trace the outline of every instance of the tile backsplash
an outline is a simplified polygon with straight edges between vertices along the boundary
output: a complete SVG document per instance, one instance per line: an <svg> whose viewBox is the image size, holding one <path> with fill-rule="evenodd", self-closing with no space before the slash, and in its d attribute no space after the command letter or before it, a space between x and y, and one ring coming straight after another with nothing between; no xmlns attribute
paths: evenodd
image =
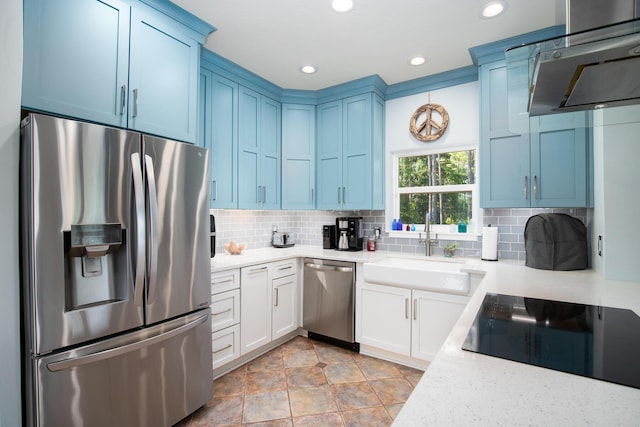
<svg viewBox="0 0 640 427"><path fill-rule="evenodd" d="M362 216L364 220L365 236L372 235L375 227L380 227L382 231L381 238L377 243L378 249L415 254L425 254L425 246L414 239L390 237L386 230L383 210L357 211L282 211L212 209L211 213L215 215L217 232L216 253L223 253L223 244L231 240L241 243L246 243L248 250L270 246L272 226L276 226L277 230L293 233L295 243L299 245L322 246L322 226L326 224L335 224L335 218L341 216ZM565 213L578 218L587 225L589 209L484 209L484 225L498 226L498 259L525 260L524 232L525 224L530 216L540 213ZM461 241L456 251L455 256L480 257L482 244L480 236L477 241ZM442 255L444 246L451 244L454 240L439 240L432 253L436 255Z"/></svg>

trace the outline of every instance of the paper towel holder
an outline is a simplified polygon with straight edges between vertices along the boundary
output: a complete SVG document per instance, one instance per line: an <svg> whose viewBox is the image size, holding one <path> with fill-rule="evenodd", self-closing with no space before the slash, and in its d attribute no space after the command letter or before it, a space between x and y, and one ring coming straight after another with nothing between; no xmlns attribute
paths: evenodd
<svg viewBox="0 0 640 427"><path fill-rule="evenodd" d="M491 224L488 224L488 226L483 228L482 250L481 255L481 260L486 261L498 261L497 241L498 239L498 231L497 227L491 227Z"/></svg>

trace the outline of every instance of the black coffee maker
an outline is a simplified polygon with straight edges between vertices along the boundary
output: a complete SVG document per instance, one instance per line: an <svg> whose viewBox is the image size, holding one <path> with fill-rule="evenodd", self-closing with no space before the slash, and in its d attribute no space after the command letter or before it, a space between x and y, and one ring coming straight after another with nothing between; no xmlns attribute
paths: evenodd
<svg viewBox="0 0 640 427"><path fill-rule="evenodd" d="M340 250L357 251L363 250L364 237L363 224L363 217L338 217L336 220L336 249Z"/></svg>

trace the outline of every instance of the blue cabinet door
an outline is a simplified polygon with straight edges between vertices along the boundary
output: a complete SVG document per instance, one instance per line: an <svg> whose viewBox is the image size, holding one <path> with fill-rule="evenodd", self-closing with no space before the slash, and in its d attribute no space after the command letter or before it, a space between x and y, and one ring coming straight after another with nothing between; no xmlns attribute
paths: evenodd
<svg viewBox="0 0 640 427"><path fill-rule="evenodd" d="M588 206L590 198L588 193L590 188L588 162L589 140L587 126L588 113L581 112L544 116L531 119L531 132L530 136L531 150L531 164L532 188L531 207L575 207Z"/></svg>
<svg viewBox="0 0 640 427"><path fill-rule="evenodd" d="M343 198L342 203L344 209L371 209L371 203L372 174L371 165L372 132L372 93L343 99L343 146L342 150L343 158Z"/></svg>
<svg viewBox="0 0 640 427"><path fill-rule="evenodd" d="M487 208L494 207L530 207L530 151L528 134L514 134L509 129L508 95L507 90L507 70L504 61L483 65L480 72L481 86L481 130L480 153L480 187L481 207Z"/></svg>
<svg viewBox="0 0 640 427"><path fill-rule="evenodd" d="M238 130L238 193L239 207L247 209L259 209L262 198L261 184L259 182L259 168L260 156L259 152L260 126L260 94L247 88L240 86L239 91Z"/></svg>
<svg viewBox="0 0 640 427"><path fill-rule="evenodd" d="M131 18L131 32L129 80L129 128L169 138L195 143L197 135L197 105L200 47L198 42L179 32L171 21L141 8L133 8Z"/></svg>
<svg viewBox="0 0 640 427"><path fill-rule="evenodd" d="M373 113L372 134L373 141L371 158L372 172L371 183L372 187L372 204L371 209L379 209L381 210L385 208L385 150L384 137L385 129L384 125L385 121L385 102L380 96L375 95L373 101Z"/></svg>
<svg viewBox="0 0 640 427"><path fill-rule="evenodd" d="M342 105L342 100L338 100L317 106L317 144L316 148L317 158L317 209L342 209L343 190L342 167L343 112Z"/></svg>
<svg viewBox="0 0 640 427"><path fill-rule="evenodd" d="M260 163L259 168L262 196L261 209L280 209L281 185L281 103L261 95L260 112L261 116L260 123Z"/></svg>
<svg viewBox="0 0 640 427"><path fill-rule="evenodd" d="M130 5L125 2L117 0L100 1L96 0L24 0L24 45L22 102L24 108L52 113L122 127L127 125L126 101L128 82Z"/></svg>
<svg viewBox="0 0 640 427"><path fill-rule="evenodd" d="M282 104L282 209L301 210L314 209L315 205L315 106L311 105L289 104Z"/></svg>
<svg viewBox="0 0 640 427"><path fill-rule="evenodd" d="M237 137L238 121L238 84L202 68L201 73L200 91L201 95L199 112L200 144L210 150L210 171L211 187L210 204L211 208L237 208L237 153L238 141Z"/></svg>

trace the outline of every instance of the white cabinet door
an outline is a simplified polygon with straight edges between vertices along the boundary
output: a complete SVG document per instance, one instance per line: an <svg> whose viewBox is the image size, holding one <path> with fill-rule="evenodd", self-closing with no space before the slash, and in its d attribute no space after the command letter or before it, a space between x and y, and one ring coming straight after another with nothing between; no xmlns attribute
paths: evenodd
<svg viewBox="0 0 640 427"><path fill-rule="evenodd" d="M432 360L443 344L460 316L466 305L468 298L453 295L416 290L413 290L412 315L412 337L411 356L419 359Z"/></svg>
<svg viewBox="0 0 640 427"><path fill-rule="evenodd" d="M243 355L271 341L271 329L272 311L271 307L272 295L272 287L269 278L269 268L267 264L254 266L241 269L241 354Z"/></svg>
<svg viewBox="0 0 640 427"><path fill-rule="evenodd" d="M276 339L293 331L297 328L296 306L297 298L297 275L293 274L285 277L279 278L273 280L273 305L272 328L272 339Z"/></svg>
<svg viewBox="0 0 640 427"><path fill-rule="evenodd" d="M215 332L225 328L236 324L240 322L240 290L238 289L233 290L213 295L212 297L211 310L212 331Z"/></svg>
<svg viewBox="0 0 640 427"><path fill-rule="evenodd" d="M240 325L234 325L234 326L212 333L212 365L214 369L234 360L240 356Z"/></svg>
<svg viewBox="0 0 640 427"><path fill-rule="evenodd" d="M411 323L410 312L411 290L402 288L357 282L356 287L357 291L356 306L356 341L363 344L409 356L411 351Z"/></svg>

